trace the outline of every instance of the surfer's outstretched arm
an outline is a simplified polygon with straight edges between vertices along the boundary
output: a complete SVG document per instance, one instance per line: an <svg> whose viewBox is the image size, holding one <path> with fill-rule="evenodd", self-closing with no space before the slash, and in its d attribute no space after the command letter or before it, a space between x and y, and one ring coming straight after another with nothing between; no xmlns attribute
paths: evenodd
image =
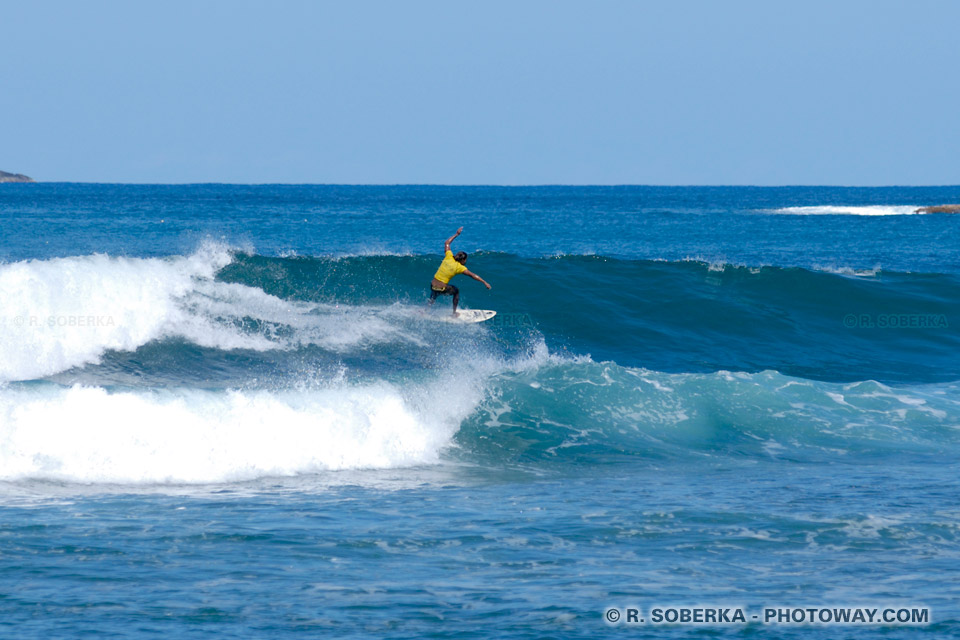
<svg viewBox="0 0 960 640"><path fill-rule="evenodd" d="M450 246L453 241L462 233L463 227L459 227L455 234L446 240L445 245L445 252L450 250Z"/></svg>
<svg viewBox="0 0 960 640"><path fill-rule="evenodd" d="M475 280L480 282L485 285L488 290L492 288L490 284L486 282L486 281L476 274L475 274L468 270L466 270L462 273Z"/></svg>

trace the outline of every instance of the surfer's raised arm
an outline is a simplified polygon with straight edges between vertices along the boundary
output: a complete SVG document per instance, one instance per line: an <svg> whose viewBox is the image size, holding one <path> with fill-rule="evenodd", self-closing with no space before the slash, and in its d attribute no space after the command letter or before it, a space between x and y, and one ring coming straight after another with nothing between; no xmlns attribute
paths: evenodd
<svg viewBox="0 0 960 640"><path fill-rule="evenodd" d="M453 241L462 233L463 227L459 227L456 233L446 240L445 245L445 252L450 250L450 246Z"/></svg>
<svg viewBox="0 0 960 640"><path fill-rule="evenodd" d="M485 285L488 290L492 289L491 285L479 276L468 270L464 270L463 274Z"/></svg>
<svg viewBox="0 0 960 640"><path fill-rule="evenodd" d="M445 241L445 256L431 282L430 305L434 302L439 295L451 295L453 299L453 316L458 317L457 309L459 302L459 289L455 286L450 284L450 279L459 274L465 274L471 278L480 282L486 286L489 291L491 285L477 275L469 271L465 266L468 256L466 252L460 251L454 256L450 248L451 243L461 234L463 227L459 227L453 236ZM482 313L490 313L480 320L487 319L496 313L483 311Z"/></svg>

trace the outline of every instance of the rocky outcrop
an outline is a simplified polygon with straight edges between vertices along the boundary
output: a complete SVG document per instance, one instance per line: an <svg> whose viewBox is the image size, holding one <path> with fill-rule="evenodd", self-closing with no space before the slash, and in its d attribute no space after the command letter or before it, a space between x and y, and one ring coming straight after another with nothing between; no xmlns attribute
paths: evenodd
<svg viewBox="0 0 960 640"><path fill-rule="evenodd" d="M18 182L25 183L29 183L36 182L31 178L21 174L14 174L0 171L0 183Z"/></svg>
<svg viewBox="0 0 960 640"><path fill-rule="evenodd" d="M915 213L960 213L960 205L939 205L937 206L931 206L918 208Z"/></svg>

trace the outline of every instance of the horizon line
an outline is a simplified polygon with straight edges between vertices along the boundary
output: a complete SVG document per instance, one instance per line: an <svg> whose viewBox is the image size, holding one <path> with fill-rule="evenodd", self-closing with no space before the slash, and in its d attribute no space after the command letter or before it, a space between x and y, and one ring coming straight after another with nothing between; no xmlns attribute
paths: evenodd
<svg viewBox="0 0 960 640"><path fill-rule="evenodd" d="M210 181L186 182L105 182L57 180L34 180L30 182L8 182L0 184L61 184L84 185L137 186L306 186L329 187L428 187L451 188L581 188L590 187L613 188L649 187L658 188L849 188L960 188L960 184L877 184L873 185L853 184L805 184L799 183L785 184L683 183L660 184L648 183L539 183L517 184L473 183L429 183L405 182L389 183L316 182L232 182Z"/></svg>

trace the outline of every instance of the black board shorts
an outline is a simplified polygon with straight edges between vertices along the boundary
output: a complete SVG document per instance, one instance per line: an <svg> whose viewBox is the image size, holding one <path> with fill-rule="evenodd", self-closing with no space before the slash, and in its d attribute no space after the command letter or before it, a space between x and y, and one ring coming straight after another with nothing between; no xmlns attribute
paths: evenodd
<svg viewBox="0 0 960 640"><path fill-rule="evenodd" d="M436 289L431 282L430 289L431 293L430 296L430 300L433 301L440 295L454 295L459 292L457 287L448 283L443 289Z"/></svg>

